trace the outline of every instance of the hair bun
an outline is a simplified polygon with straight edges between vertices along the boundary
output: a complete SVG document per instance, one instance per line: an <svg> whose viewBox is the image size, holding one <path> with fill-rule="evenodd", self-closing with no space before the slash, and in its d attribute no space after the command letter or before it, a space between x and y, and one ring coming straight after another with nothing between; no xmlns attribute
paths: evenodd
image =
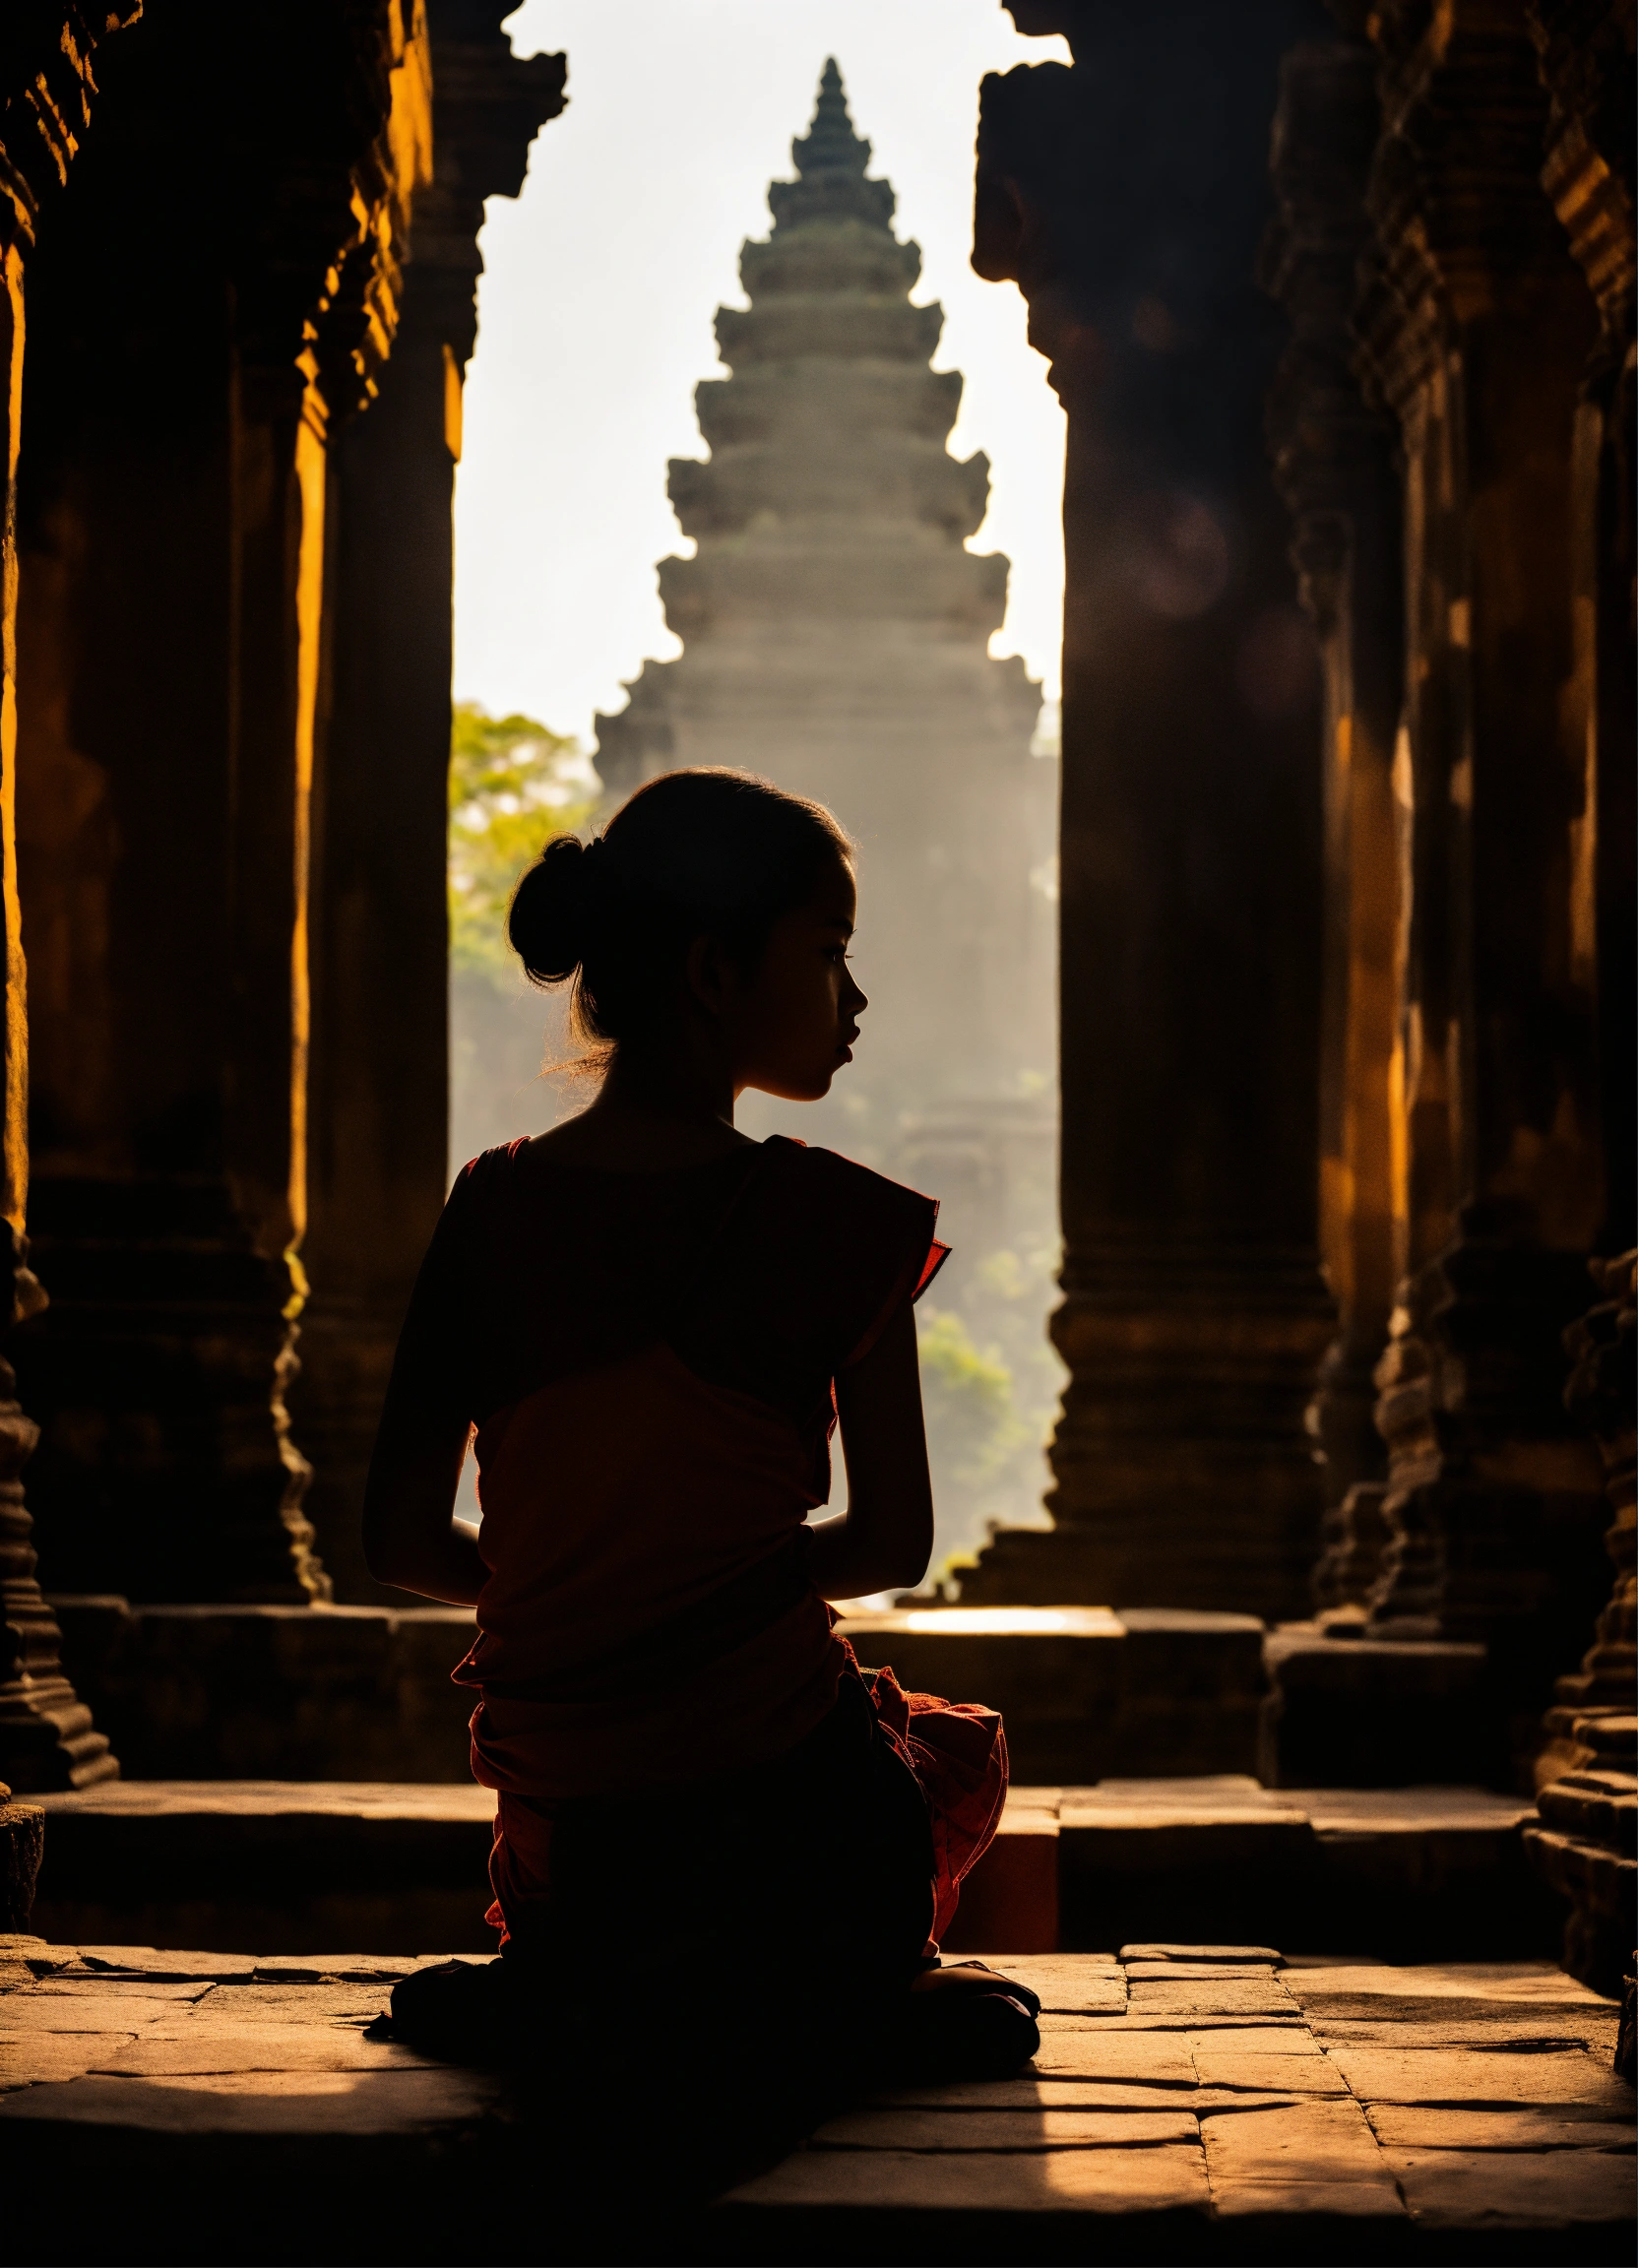
<svg viewBox="0 0 1638 2268"><path fill-rule="evenodd" d="M532 981L542 984L558 983L573 976L584 960L595 912L595 900L603 848L600 837L586 845L573 835L561 835L547 842L537 860L522 875L513 897L508 919L508 937Z"/></svg>

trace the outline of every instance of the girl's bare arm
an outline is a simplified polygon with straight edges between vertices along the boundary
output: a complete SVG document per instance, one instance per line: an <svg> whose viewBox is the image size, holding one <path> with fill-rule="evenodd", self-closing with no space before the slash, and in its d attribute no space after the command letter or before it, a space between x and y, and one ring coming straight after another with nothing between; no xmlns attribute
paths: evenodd
<svg viewBox="0 0 1638 2268"><path fill-rule="evenodd" d="M916 1339L913 1307L906 1300L868 1355L837 1377L836 1390L848 1482L848 1512L814 1523L810 1565L815 1588L826 1599L841 1600L916 1585L925 1573L932 1546L933 1508L920 1395Z"/></svg>
<svg viewBox="0 0 1638 2268"><path fill-rule="evenodd" d="M453 1509L469 1433L466 1416L416 1402L396 1378L388 1393L368 1476L363 1514L363 1542L367 1566L377 1581L445 1603L473 1605L489 1573L470 1534L454 1526Z"/></svg>

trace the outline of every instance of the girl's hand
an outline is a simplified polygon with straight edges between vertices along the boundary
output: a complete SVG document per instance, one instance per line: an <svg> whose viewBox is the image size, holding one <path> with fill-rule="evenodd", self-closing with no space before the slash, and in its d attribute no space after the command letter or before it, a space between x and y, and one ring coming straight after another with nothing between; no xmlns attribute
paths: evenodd
<svg viewBox="0 0 1638 2268"><path fill-rule="evenodd" d="M454 1504L471 1429L466 1417L413 1401L397 1377L389 1388L366 1485L363 1519L363 1541L367 1566L377 1581L448 1604L472 1605L487 1579L488 1570L470 1533L454 1525Z"/></svg>

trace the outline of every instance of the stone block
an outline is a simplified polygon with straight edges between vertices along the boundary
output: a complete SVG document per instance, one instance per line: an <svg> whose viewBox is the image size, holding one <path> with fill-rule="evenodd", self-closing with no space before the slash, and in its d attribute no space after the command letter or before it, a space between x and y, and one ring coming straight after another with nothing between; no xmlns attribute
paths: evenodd
<svg viewBox="0 0 1638 2268"><path fill-rule="evenodd" d="M1267 1686L1261 1654L1263 1625L1252 1616L1186 1611L996 1606L906 1608L845 1618L842 1628L866 1666L892 1665L903 1685L995 1706L1004 1717L1013 1771L1018 1781L1083 1783L1117 1774L1248 1772L1254 1769L1260 1711Z"/></svg>
<svg viewBox="0 0 1638 2268"><path fill-rule="evenodd" d="M145 1993L134 1994L110 1985L95 1993L80 1996L59 1996L41 1991L24 1995L7 1995L0 2003L0 2032L21 2032L64 2035L134 2034L138 2029L160 2022L166 2014L165 2004Z"/></svg>
<svg viewBox="0 0 1638 2268"><path fill-rule="evenodd" d="M494 1798L476 1786L360 1786L345 1783L124 1782L85 1794L46 1797L50 1832L36 1920L60 1941L190 1947L243 1954L270 1943L312 1954L348 1941L363 1950L411 1955L436 1944L450 1951L493 1952L494 1934L483 1922Z"/></svg>
<svg viewBox="0 0 1638 2268"><path fill-rule="evenodd" d="M1283 2024L1275 2027L1234 2028L1221 2027L1186 2036L1198 2082L1201 2106L1232 2110L1250 2084L1285 2097L1339 2097L1349 2093L1343 2078L1313 2039Z"/></svg>
<svg viewBox="0 0 1638 2268"><path fill-rule="evenodd" d="M476 1627L471 1609L256 1606L131 1606L122 1598L55 1599L66 1669L132 1778L469 1781L470 1694L450 1683L450 1674L470 1645Z"/></svg>
<svg viewBox="0 0 1638 2268"><path fill-rule="evenodd" d="M1117 1614L1126 1635L1120 1729L1120 1759L1110 1772L1126 1775L1255 1773L1261 1712L1269 1684L1263 1657L1264 1625L1252 1615L1179 1609L1124 1607Z"/></svg>
<svg viewBox="0 0 1638 2268"><path fill-rule="evenodd" d="M1519 2110L1428 2108L1372 2104L1370 2113L1371 2125L1384 2146L1409 2150L1534 2151L1552 2149L1597 2149L1631 2153L1633 2136L1631 2116L1612 2118L1573 2105L1558 2107L1542 2106Z"/></svg>
<svg viewBox="0 0 1638 2268"><path fill-rule="evenodd" d="M1543 1883L1571 1905L1563 1926L1564 1960L1574 1974L1612 1997L1621 1990L1638 1927L1638 1864L1629 1848L1617 1849L1562 1832L1551 1824L1527 1826L1524 1838L1535 1868ZM1544 1811L1546 1799L1566 1784L1559 1781L1544 1792Z"/></svg>
<svg viewBox="0 0 1638 2268"><path fill-rule="evenodd" d="M1124 1671L1125 1634L1117 1617L1099 1607L1031 1608L912 1607L871 1614L850 1614L839 1627L866 1668L892 1667L902 1686L995 1707L1004 1717L1011 1768L1021 1783L1046 1783L1085 1779L1116 1768Z"/></svg>
<svg viewBox="0 0 1638 2268"><path fill-rule="evenodd" d="M1038 2151L1056 2148L1194 2142L1199 2131L1191 2109L1051 2107L981 2109L941 2105L925 2107L896 2106L856 2111L824 2122L812 2139L822 2147L948 2153L975 2150Z"/></svg>
<svg viewBox="0 0 1638 2268"><path fill-rule="evenodd" d="M730 2192L727 2204L793 2207L908 2208L945 2212L1000 2212L1009 2216L1079 2211L1154 2210L1181 2206L1205 2213L1210 2201L1200 2142L1057 2151L1049 2154L973 2150L951 2154L909 2151L806 2148Z"/></svg>
<svg viewBox="0 0 1638 2268"><path fill-rule="evenodd" d="M1580 1841L1606 1846L1624 1857L1630 1853L1638 1836L1638 1788L1629 1774L1614 1770L1588 1770L1567 1773L1542 1789L1538 1800L1539 1813L1547 1826Z"/></svg>
<svg viewBox="0 0 1638 2268"><path fill-rule="evenodd" d="M1538 2053L1498 2052L1453 2048L1443 2052L1343 2043L1332 2044L1329 2055L1355 2097L1368 2106L1499 2109L1538 2105L1558 2110L1572 2104L1590 2115L1631 2122L1632 2095L1609 2069L1580 2048L1556 2052L1545 2040Z"/></svg>
<svg viewBox="0 0 1638 2268"><path fill-rule="evenodd" d="M1418 1785L1494 1785L1505 1769L1503 1715L1487 1685L1485 1649L1479 1644L1383 1642L1358 1636L1356 1623L1284 1625L1268 1634L1262 1645L1269 1684L1257 1770L1267 1786L1279 1787L1403 1788Z"/></svg>
<svg viewBox="0 0 1638 2268"><path fill-rule="evenodd" d="M1370 2125L1357 2102L1346 2099L1306 2100L1295 2104L1252 2098L1235 2109L1201 2114L1201 2129L1215 2207L1220 2213L1270 2210L1401 2215L1404 2210Z"/></svg>
<svg viewBox="0 0 1638 2268"><path fill-rule="evenodd" d="M1630 2248L1633 2187L1631 2156L1595 2150L1484 2151L1384 2147L1384 2158L1400 2185L1413 2218L1421 2228L1488 2231L1539 2228L1562 2233L1557 2246L1584 2228L1606 2230ZM1548 2258L1589 2257L1555 2248ZM1613 2259L1620 2255L1601 2248L1595 2257Z"/></svg>
<svg viewBox="0 0 1638 2268"><path fill-rule="evenodd" d="M1054 1790L1052 1806L1030 1807L1029 1798L1039 1792L1021 1788L1010 1795L997 1837L963 1883L957 1916L941 1942L946 1953L977 1952L988 1946L1004 1946L1014 1953L1046 1954L1056 1950L1059 1942L1057 1821Z"/></svg>
<svg viewBox="0 0 1638 2268"><path fill-rule="evenodd" d="M1117 1957L1129 1974L1134 1966L1159 1964L1191 1966L1205 1964L1215 1968L1224 1964L1271 1967L1280 1963L1283 1955L1273 1947L1212 1944L1135 1943L1122 1946Z"/></svg>
<svg viewBox="0 0 1638 2268"><path fill-rule="evenodd" d="M29 2126L48 2123L206 2138L250 2133L264 2136L311 2132L317 2124L329 2135L395 2134L421 2141L485 2115L501 2097L500 2082L482 2073L416 2062L400 2068L251 2067L237 2073L158 2078L91 2074L48 2092L31 2088L0 2101L0 2130L10 2123L13 2147L26 2147Z"/></svg>
<svg viewBox="0 0 1638 2268"><path fill-rule="evenodd" d="M1300 2023L1300 2010L1273 1973L1260 1977L1234 1977L1195 1981L1133 1978L1129 1985L1129 2010L1134 2019L1187 2029L1197 2026L1276 2026Z"/></svg>
<svg viewBox="0 0 1638 2268"><path fill-rule="evenodd" d="M32 1915L43 1851L44 1814L37 1804L10 1802L10 1789L0 1782L0 1932L26 1930Z"/></svg>
<svg viewBox="0 0 1638 2268"><path fill-rule="evenodd" d="M1170 1781L1107 1781L1093 1789L1067 1789L1060 1809L1060 1924L1066 1946L1119 1943L1155 1937L1181 1944L1218 1939L1231 1944L1256 1942L1310 1888L1316 1854L1307 1815L1299 1806L1272 1797L1244 1775Z"/></svg>
<svg viewBox="0 0 1638 2268"><path fill-rule="evenodd" d="M1290 1792L1307 1809L1316 1839L1318 1884L1330 1941L1365 1945L1390 1958L1552 1956L1559 1946L1559 1914L1531 1865L1522 1831L1534 1815L1521 1798L1493 1795L1482 1789L1437 1786L1408 1789ZM1296 1925L1286 1932L1291 1949L1319 1950L1312 1929Z"/></svg>
<svg viewBox="0 0 1638 2268"><path fill-rule="evenodd" d="M1187 1955L1218 1937L1227 1956L1265 1937L1302 1954L1347 1941L1392 1957L1436 1958L1455 1951L1498 1956L1552 1953L1557 1943L1558 1916L1527 1863L1519 1831L1534 1807L1476 1789L1269 1791L1244 1775L1190 1780L1106 1781L1092 1789L1064 1789L1060 1803L1060 1931L1065 1947L1135 1940L1142 1929L1146 1951ZM1164 1929L1175 1938L1157 1946L1147 1942Z"/></svg>

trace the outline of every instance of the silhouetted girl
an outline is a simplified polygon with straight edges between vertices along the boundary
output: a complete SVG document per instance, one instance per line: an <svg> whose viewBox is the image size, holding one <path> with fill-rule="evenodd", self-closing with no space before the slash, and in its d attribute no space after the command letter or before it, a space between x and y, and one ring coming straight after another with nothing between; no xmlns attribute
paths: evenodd
<svg viewBox="0 0 1638 2268"><path fill-rule="evenodd" d="M933 1528L912 1304L943 1259L932 1202L828 1151L735 1131L734 1101L748 1088L795 1102L821 1099L851 1056L866 1002L848 966L856 889L849 841L825 809L739 774L694 770L648 784L592 843L554 839L517 888L508 934L535 982L571 984L577 1032L607 1051L597 1101L552 1132L482 1154L459 1175L425 1260L400 1345L370 1476L364 1541L378 1579L437 1600L475 1604L479 1636L455 1676L473 1691L472 1770L497 1796L491 1913L506 1959L489 1969L429 1972L395 1997L401 2035L469 2053L552 2027L585 2046L611 2017L811 2030L839 2017L915 2059L974 2069L1010 2065L1034 2049L1029 1994L984 1971L933 1965L961 1876L992 1837L1007 1784L999 1717L901 1693L890 1671L861 1673L826 1604L919 1582ZM483 1517L476 1542L451 1519L463 1460L474 1431ZM840 1418L848 1511L809 1523L830 1492L829 1436Z"/></svg>

